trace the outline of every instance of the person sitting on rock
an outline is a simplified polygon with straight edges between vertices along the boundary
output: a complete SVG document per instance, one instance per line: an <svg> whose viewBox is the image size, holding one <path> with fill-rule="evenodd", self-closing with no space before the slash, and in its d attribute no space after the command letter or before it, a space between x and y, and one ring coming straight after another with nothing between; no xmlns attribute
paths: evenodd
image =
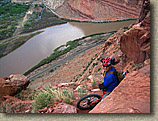
<svg viewBox="0 0 158 121"><path fill-rule="evenodd" d="M114 63L115 59L113 58L109 59L111 58L107 57L105 59L104 57L101 61L104 71L104 81L103 83L98 85L100 87L98 88L106 92L102 99L103 99L113 91L114 89L118 84L118 79L116 75L113 73L116 71L114 67L111 65Z"/></svg>

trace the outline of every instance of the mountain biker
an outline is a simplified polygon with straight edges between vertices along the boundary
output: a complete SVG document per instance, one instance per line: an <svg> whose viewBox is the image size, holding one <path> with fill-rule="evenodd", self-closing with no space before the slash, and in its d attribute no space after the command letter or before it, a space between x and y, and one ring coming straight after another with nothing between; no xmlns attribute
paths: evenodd
<svg viewBox="0 0 158 121"><path fill-rule="evenodd" d="M106 92L102 99L103 99L113 91L114 89L118 84L118 80L116 76L113 72L114 72L116 71L114 67L112 65L114 59L115 62L114 58L109 59L111 58L107 57L106 57L102 59L101 62L105 73L104 76L104 81L103 83L98 85L100 87L98 88Z"/></svg>

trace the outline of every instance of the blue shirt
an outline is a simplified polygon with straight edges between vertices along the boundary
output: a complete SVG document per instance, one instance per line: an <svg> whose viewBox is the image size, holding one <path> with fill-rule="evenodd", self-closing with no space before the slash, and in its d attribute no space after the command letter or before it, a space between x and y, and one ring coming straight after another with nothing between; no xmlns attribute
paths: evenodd
<svg viewBox="0 0 158 121"><path fill-rule="evenodd" d="M118 81L117 77L113 74L109 74L106 78L107 73L111 71L113 71L114 73L115 69L113 66L109 71L106 72L104 77L104 81L103 85L106 87L106 91L108 91L112 92L114 88L118 85Z"/></svg>

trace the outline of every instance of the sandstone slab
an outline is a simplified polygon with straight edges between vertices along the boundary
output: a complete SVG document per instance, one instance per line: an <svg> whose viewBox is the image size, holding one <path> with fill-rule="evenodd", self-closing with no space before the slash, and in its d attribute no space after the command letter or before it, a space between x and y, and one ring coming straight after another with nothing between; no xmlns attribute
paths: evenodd
<svg viewBox="0 0 158 121"><path fill-rule="evenodd" d="M142 72L136 71L135 72L129 73L125 78L120 84L119 86L115 88L113 92L104 99L95 107L89 112L92 113L150 113L150 78Z"/></svg>

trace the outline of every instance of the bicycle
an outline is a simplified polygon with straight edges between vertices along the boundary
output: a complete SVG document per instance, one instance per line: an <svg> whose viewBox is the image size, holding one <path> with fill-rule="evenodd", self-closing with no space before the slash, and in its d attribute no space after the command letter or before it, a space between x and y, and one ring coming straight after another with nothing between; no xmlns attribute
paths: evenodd
<svg viewBox="0 0 158 121"><path fill-rule="evenodd" d="M100 95L96 94L90 94L86 96L85 96L80 99L79 100L77 103L77 107L81 110L85 110L92 109L100 102L106 92L103 90L101 91L104 92Z"/></svg>

